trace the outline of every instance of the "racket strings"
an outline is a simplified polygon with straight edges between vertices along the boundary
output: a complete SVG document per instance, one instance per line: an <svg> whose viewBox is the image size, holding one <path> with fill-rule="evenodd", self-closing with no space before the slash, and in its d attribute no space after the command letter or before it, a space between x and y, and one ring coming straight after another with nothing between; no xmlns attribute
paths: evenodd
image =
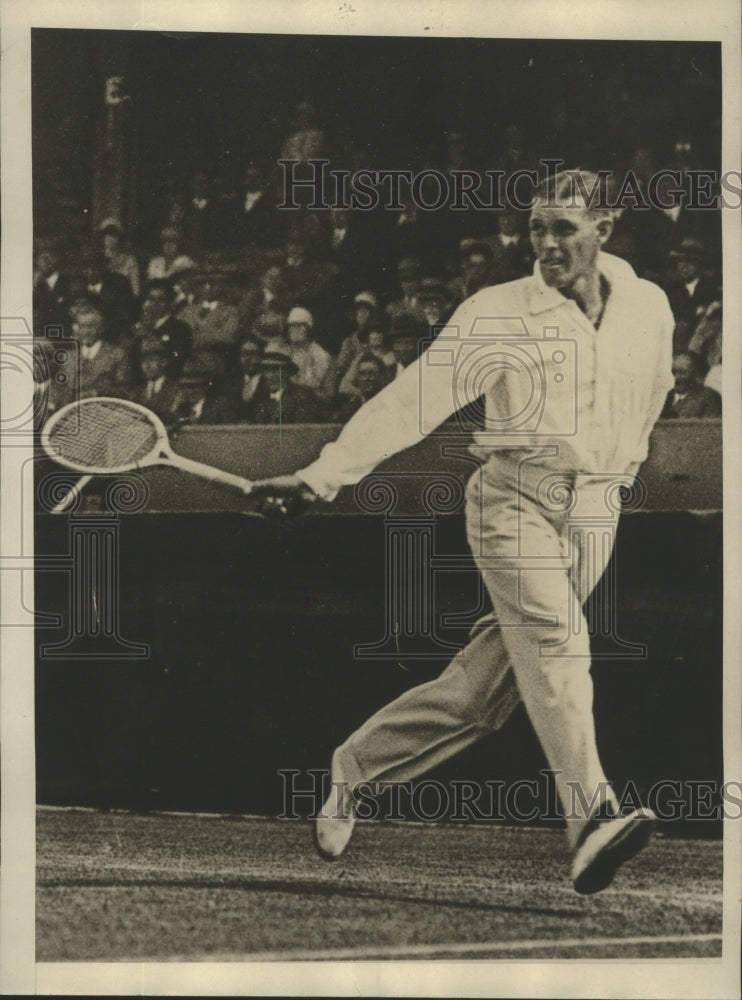
<svg viewBox="0 0 742 1000"><path fill-rule="evenodd" d="M125 466L132 466L151 452L158 441L157 429L145 414L129 408L125 402L102 400L89 400L82 406L76 407L58 421L50 434L49 443L51 450L62 459L75 464L81 469L119 469Z"/></svg>

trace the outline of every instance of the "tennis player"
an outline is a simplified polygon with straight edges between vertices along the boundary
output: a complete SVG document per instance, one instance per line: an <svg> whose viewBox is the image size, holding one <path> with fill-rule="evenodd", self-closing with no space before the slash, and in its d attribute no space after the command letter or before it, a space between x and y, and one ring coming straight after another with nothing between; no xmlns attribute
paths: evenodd
<svg viewBox="0 0 742 1000"><path fill-rule="evenodd" d="M619 815L616 796L605 776L596 745L588 629L581 609L606 567L612 545L593 546L588 537L591 511L604 520L607 500L619 485L631 484L648 451L648 439L670 388L673 318L665 294L655 285L638 278L627 263L600 250L612 232L612 218L598 201L595 175L568 170L537 186L530 214L530 233L537 259L532 276L478 291L459 307L428 352L360 410L314 463L294 474L258 482L255 488L282 504L332 500L342 487L358 481L384 459L408 447L476 397L485 397L485 430L476 433L472 450L483 462L467 485L466 515L468 540L492 601L493 613L437 680L413 688L375 714L334 751L331 792L315 823L316 843L322 856L331 860L343 854L354 826L353 788L360 782L409 780L444 761L504 723L521 699L553 771L573 854L572 881L577 893L594 893L609 886L617 869L647 844L655 817L646 808ZM515 425L533 402L534 385L541 387L537 417L531 430ZM538 359L524 372L524 355Z"/></svg>

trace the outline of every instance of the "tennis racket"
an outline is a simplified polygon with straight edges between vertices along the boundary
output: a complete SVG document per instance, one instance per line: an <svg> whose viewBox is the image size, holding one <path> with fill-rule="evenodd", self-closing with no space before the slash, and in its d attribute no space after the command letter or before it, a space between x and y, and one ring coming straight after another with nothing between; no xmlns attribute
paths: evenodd
<svg viewBox="0 0 742 1000"><path fill-rule="evenodd" d="M157 465L168 465L211 481L233 486L249 495L253 485L250 480L177 454L172 451L165 426L155 414L142 405L127 400L108 397L91 397L68 404L51 417L42 430L41 443L47 454L64 467L83 474L85 478L93 475L122 473Z"/></svg>

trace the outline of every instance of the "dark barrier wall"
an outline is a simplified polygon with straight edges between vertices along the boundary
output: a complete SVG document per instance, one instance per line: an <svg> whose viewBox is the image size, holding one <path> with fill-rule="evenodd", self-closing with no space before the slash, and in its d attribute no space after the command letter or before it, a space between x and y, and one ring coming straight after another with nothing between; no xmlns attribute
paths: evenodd
<svg viewBox="0 0 742 1000"><path fill-rule="evenodd" d="M311 785L308 769L327 767L332 748L379 706L411 686L437 676L486 605L479 578L467 554L462 514L419 519L413 533L428 540L434 592L432 627L389 635L389 535L394 518L379 514L334 515L331 505L325 515L272 524L228 512L40 515L36 524L36 609L60 615L60 626L37 628L37 768L39 801L50 803L281 813L286 778L278 772L298 769L297 785ZM594 636L595 709L605 770L621 789L630 779L645 798L658 781L682 783L665 787L665 814L680 820L694 809L692 781L721 781L721 514L671 510L622 518L614 558L619 593L611 633ZM445 781L534 779L546 764L521 708L504 728L430 776ZM109 554L109 577L117 586L97 612L101 630L97 636L70 620L71 552L96 536ZM234 432L205 429L182 434L178 446L183 452L222 464L215 442ZM260 468L244 454L223 465L255 475L292 468L295 459L285 435L274 465ZM697 489L698 506L718 507L719 495L701 490L697 461L677 484L677 491ZM652 458L656 483L678 474L655 447ZM709 449L716 426L705 424L697 440ZM190 489L190 478L166 472L183 490ZM297 802L297 813L312 813L312 799ZM694 832L714 832L715 823L699 822ZM105 581L96 581L98 600L104 600ZM420 477L415 473L409 489L420 491ZM668 439L679 430L663 424Z"/></svg>

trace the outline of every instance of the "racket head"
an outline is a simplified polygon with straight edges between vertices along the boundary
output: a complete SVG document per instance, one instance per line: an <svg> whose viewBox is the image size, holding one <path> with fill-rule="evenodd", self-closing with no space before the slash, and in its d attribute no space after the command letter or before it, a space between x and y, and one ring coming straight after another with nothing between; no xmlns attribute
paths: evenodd
<svg viewBox="0 0 742 1000"><path fill-rule="evenodd" d="M112 397L90 397L67 404L49 418L42 431L40 441L47 455L62 466L77 472L103 475L128 472L159 461L167 460L171 454L166 430L161 420L146 407L128 400Z"/></svg>

